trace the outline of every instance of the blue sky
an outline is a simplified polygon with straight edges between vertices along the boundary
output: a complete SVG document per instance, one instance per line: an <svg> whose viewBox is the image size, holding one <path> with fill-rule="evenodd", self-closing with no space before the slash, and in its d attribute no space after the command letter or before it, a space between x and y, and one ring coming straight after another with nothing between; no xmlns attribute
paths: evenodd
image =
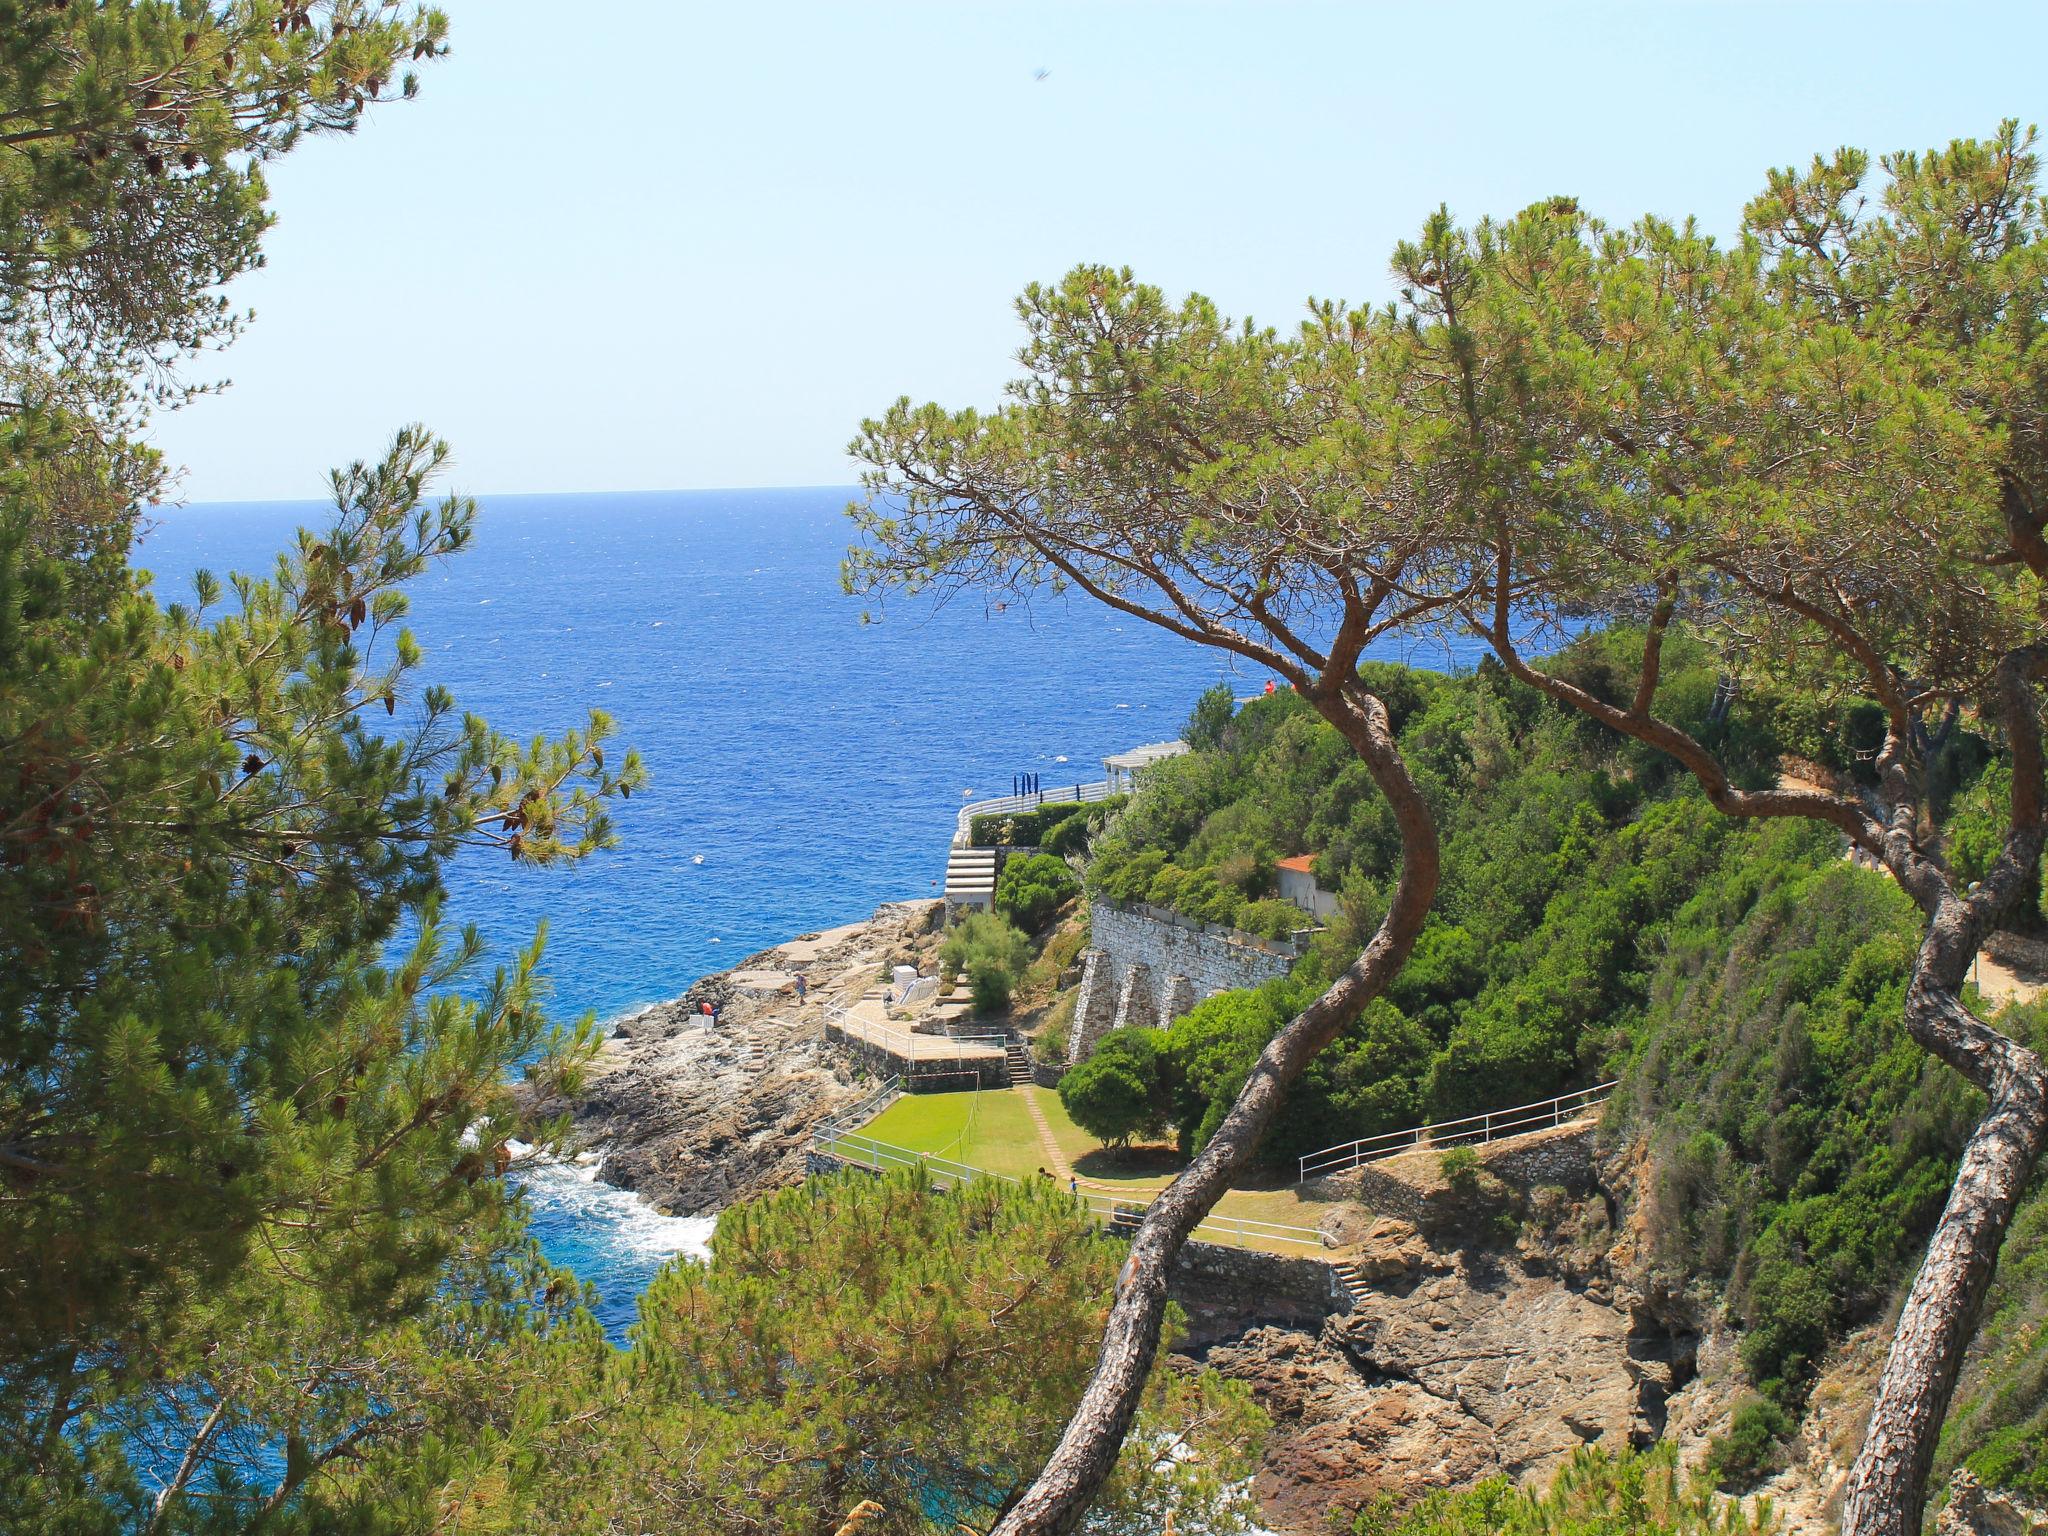
<svg viewBox="0 0 2048 1536"><path fill-rule="evenodd" d="M2001 116L2048 119L2041 81L2048 6L1927 3L1335 4L1125 0L812 5L448 0L454 55L427 71L419 101L386 109L355 138L310 143L277 166L269 264L234 291L258 316L242 341L200 369L233 387L157 423L190 500L317 496L326 466L374 453L398 424L421 419L454 442L461 488L486 493L842 483L853 476L843 448L860 419L903 393L965 405L995 399L1020 338L1009 303L1021 286L1087 260L1121 263L1175 292L1199 288L1234 313L1291 325L1306 297L1388 298L1387 252L1441 201L1468 218L1568 192L1608 218L1689 213L1726 232L1767 168L1848 142L1882 151L1988 131Z"/></svg>

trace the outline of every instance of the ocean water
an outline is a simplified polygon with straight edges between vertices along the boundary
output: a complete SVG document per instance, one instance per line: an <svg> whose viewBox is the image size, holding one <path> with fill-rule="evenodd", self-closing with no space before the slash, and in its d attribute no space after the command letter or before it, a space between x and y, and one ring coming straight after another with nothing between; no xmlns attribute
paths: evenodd
<svg viewBox="0 0 2048 1536"><path fill-rule="evenodd" d="M614 716L618 742L641 751L651 782L614 814L622 846L567 871L523 872L501 854L465 856L450 871L447 917L476 923L502 956L529 940L543 914L551 925L546 960L558 1013L613 1018L684 991L694 980L782 939L867 915L879 902L935 894L962 794L1007 795L1014 775L1036 771L1045 785L1100 778L1102 756L1177 735L1199 691L1222 678L1244 695L1264 685L1264 674L1087 601L892 603L864 625L862 601L841 593L837 570L849 536L846 488L487 497L472 547L413 584L411 625L427 656L420 673L515 737L579 726L592 705ZM664 1217L573 1167L556 1167L529 1181L528 1198L543 1247L598 1286L601 1316L615 1334L631 1321L634 1298L670 1253L703 1250L711 1222ZM294 528L328 521L323 503L237 503L165 509L135 555L164 600L188 598L193 570L268 572ZM1414 660L1442 665L1434 648Z"/></svg>

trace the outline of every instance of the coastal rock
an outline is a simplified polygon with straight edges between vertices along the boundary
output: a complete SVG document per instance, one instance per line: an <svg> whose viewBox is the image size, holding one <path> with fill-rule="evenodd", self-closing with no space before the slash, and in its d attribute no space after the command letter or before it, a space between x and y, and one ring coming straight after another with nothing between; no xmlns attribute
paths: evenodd
<svg viewBox="0 0 2048 1536"><path fill-rule="evenodd" d="M1325 1181L1319 1192L1333 1207L1323 1224L1368 1284L1349 1309L1314 1324L1257 1325L1199 1352L1204 1362L1247 1384L1276 1421L1255 1487L1268 1526L1277 1532L1327 1533L1331 1510L1356 1511L1385 1494L1406 1505L1432 1489L1463 1487L1497 1473L1540 1486L1580 1445L1646 1446L1662 1434L1671 1395L1692 1381L1699 1342L1680 1312L1647 1304L1641 1284L1607 1262L1614 1243L1587 1127L1575 1126L1483 1151L1479 1178L1455 1184L1442 1176L1438 1155L1423 1151Z"/></svg>
<svg viewBox="0 0 2048 1536"><path fill-rule="evenodd" d="M1950 1485L1948 1501L1935 1526L1936 1536L2048 1536L2048 1509L2012 1491L1986 1489L1968 1469L1957 1472Z"/></svg>
<svg viewBox="0 0 2048 1536"><path fill-rule="evenodd" d="M1318 1333L1261 1327L1207 1352L1206 1363L1248 1384L1277 1422L1255 1490L1276 1529L1320 1532L1330 1508L1357 1509L1384 1493L1406 1502L1432 1488L1464 1486L1495 1473L1542 1480L1583 1443L1644 1444L1656 1434L1668 1373L1638 1371L1634 1359L1668 1354L1664 1341L1639 1337L1629 1316L1546 1275L1530 1275L1475 1254L1455 1256L1443 1272L1400 1294L1374 1289L1348 1315L1329 1319Z"/></svg>
<svg viewBox="0 0 2048 1536"><path fill-rule="evenodd" d="M878 1084L824 1045L822 1002L860 993L886 962L921 959L936 942L937 902L885 904L867 921L804 936L746 958L729 970L706 977L679 998L622 1020L603 1048L579 1096L536 1104L542 1113L570 1113L583 1144L602 1153L599 1176L673 1215L704 1215L803 1178L807 1142L816 1124L871 1092ZM810 980L809 1003L797 1004L793 977L801 970ZM719 1009L717 1027L710 1027L699 1009L707 1001Z"/></svg>

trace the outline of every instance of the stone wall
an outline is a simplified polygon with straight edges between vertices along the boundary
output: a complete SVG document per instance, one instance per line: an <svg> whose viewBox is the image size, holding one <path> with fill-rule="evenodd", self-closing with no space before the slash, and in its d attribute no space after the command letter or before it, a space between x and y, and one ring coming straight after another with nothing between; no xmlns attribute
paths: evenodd
<svg viewBox="0 0 2048 1536"><path fill-rule="evenodd" d="M1001 1056L964 1060L946 1059L916 1062L848 1034L828 1023L825 1032L826 1049L856 1069L881 1077L901 1076L906 1093L942 1092L1007 1087L1009 1082L1007 1060Z"/></svg>
<svg viewBox="0 0 2048 1536"><path fill-rule="evenodd" d="M1987 936L1982 947L1985 954L1995 961L2013 968L2038 974L2048 971L2048 942L2003 930L1997 930Z"/></svg>
<svg viewBox="0 0 2048 1536"><path fill-rule="evenodd" d="M1070 1031L1069 1064L1083 1059L1107 1030L1128 1026L1163 1027L1213 993L1257 986L1289 972L1300 952L1295 942L1266 940L1146 904L1117 903L1097 894L1090 899L1090 949L1085 955L1075 1016Z"/></svg>
<svg viewBox="0 0 2048 1536"><path fill-rule="evenodd" d="M1316 1329L1326 1317L1350 1311L1353 1304L1329 1263L1321 1259L1291 1257L1191 1240L1184 1246L1169 1277L1169 1295L1188 1313L1189 1331L1182 1347L1199 1348L1208 1342L1235 1336L1254 1326L1273 1324Z"/></svg>

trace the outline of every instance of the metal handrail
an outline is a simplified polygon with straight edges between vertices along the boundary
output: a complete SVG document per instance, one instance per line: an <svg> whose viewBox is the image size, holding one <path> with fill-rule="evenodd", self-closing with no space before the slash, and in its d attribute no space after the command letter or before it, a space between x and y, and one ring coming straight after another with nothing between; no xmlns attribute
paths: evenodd
<svg viewBox="0 0 2048 1536"><path fill-rule="evenodd" d="M814 1141L821 1135L837 1134L869 1121L902 1094L904 1085L902 1075L893 1075L879 1088L862 1099L820 1122L813 1130Z"/></svg>
<svg viewBox="0 0 2048 1536"><path fill-rule="evenodd" d="M1558 1126L1607 1101L1620 1080L1613 1080L1546 1100L1386 1133L1318 1150L1299 1158L1299 1183L1309 1178L1344 1171L1423 1146L1444 1147L1480 1143Z"/></svg>
<svg viewBox="0 0 2048 1536"><path fill-rule="evenodd" d="M878 1172L888 1167L924 1167L942 1189L979 1177L989 1177L1015 1184L1021 1180L948 1159L921 1153L875 1139L820 1127L811 1140L815 1151ZM1240 1247L1246 1246L1246 1237L1320 1250L1328 1245L1321 1229L1212 1214L1197 1225L1192 1236L1208 1235L1212 1240L1234 1237ZM1136 1225L1157 1195L1147 1195L1141 1200L1083 1191L1080 1197L1091 1215L1112 1230Z"/></svg>

